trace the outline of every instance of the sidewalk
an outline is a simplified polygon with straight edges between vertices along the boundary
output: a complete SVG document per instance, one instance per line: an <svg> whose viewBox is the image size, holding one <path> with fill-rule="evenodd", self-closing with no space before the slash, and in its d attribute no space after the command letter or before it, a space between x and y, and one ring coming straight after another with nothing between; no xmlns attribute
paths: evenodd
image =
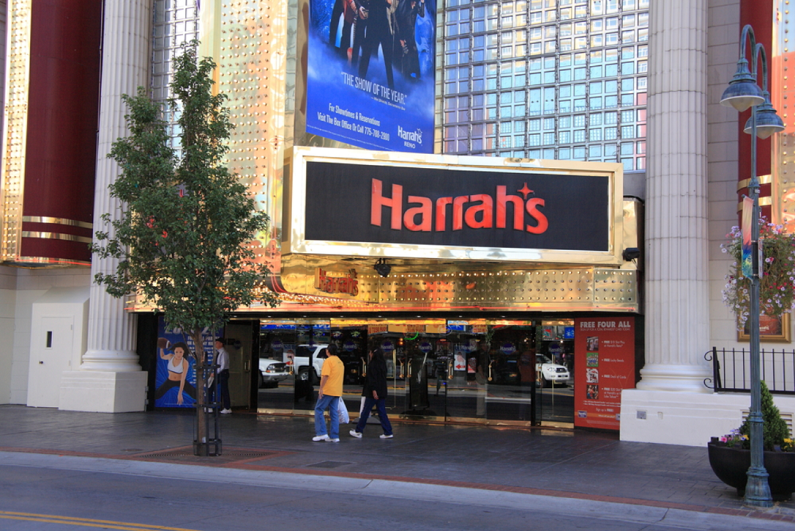
<svg viewBox="0 0 795 531"><path fill-rule="evenodd" d="M5 405L0 407L0 451L110 458L146 462L165 462L256 471L270 471L401 482L409 489L429 484L662 508L779 520L795 524L795 501L779 502L770 510L745 509L735 491L718 480L708 464L706 442L704 448L623 442L614 433L485 427L418 425L393 420L395 439L379 440L380 426L368 425L361 440L347 436L353 425L341 425L340 443L312 443L313 426L309 418L259 416L243 412L221 417L223 456L202 458L192 456L193 411L111 414L70 412Z"/></svg>

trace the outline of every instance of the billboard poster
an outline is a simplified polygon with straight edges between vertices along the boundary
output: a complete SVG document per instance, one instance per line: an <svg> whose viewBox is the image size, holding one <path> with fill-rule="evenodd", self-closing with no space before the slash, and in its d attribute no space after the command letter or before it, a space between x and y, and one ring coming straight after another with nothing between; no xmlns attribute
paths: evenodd
<svg viewBox="0 0 795 531"><path fill-rule="evenodd" d="M307 47L306 132L366 149L420 153L433 153L436 0L310 0L310 16Z"/></svg>
<svg viewBox="0 0 795 531"><path fill-rule="evenodd" d="M575 426L619 430L620 424L621 390L635 387L635 326L634 317L615 317L613 318L585 318L575 319L575 387L574 391L575 407Z"/></svg>
<svg viewBox="0 0 795 531"><path fill-rule="evenodd" d="M167 330L164 320L161 315L158 320L158 337L157 341L155 387L155 407L194 407L197 399L197 389L195 365L196 361L194 343L192 339L178 329ZM209 352L208 359L212 360L213 345L212 336L206 333L204 345L205 352Z"/></svg>

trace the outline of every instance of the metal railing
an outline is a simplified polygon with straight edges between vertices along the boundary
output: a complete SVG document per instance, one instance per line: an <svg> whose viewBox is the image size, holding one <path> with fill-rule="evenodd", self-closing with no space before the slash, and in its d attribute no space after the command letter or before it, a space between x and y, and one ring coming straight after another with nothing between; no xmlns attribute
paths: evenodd
<svg viewBox="0 0 795 531"><path fill-rule="evenodd" d="M713 376L704 380L704 385L716 392L750 392L750 350L745 349L727 348L720 349L713 347L711 351L706 352L704 356L707 361L712 362ZM760 364L761 378L767 385L772 394L795 394L795 350L776 349L760 350Z"/></svg>

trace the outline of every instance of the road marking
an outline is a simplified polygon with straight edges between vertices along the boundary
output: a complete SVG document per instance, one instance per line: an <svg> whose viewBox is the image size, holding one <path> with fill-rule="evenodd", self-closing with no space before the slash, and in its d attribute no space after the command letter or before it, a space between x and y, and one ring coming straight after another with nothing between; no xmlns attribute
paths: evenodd
<svg viewBox="0 0 795 531"><path fill-rule="evenodd" d="M131 531L151 530L156 531L196 531L189 529L123 522L91 519L64 516L4 511L0 511L0 518L27 521L32 521L70 525L80 525L88 527L93 527Z"/></svg>

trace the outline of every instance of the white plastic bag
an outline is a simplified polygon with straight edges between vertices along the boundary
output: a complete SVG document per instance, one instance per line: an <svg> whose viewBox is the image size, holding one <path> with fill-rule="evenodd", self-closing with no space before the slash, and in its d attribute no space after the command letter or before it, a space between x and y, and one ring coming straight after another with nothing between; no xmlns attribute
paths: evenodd
<svg viewBox="0 0 795 531"><path fill-rule="evenodd" d="M338 400L338 404L339 422L341 424L346 424L350 422L349 414L346 406L341 396Z"/></svg>

